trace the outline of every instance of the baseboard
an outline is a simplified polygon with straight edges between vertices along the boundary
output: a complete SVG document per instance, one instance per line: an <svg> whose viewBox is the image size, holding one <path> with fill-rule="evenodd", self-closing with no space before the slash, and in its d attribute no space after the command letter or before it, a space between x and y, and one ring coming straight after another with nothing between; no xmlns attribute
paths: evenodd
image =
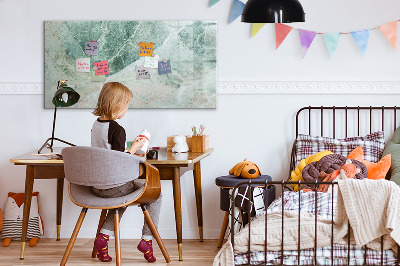
<svg viewBox="0 0 400 266"><path fill-rule="evenodd" d="M400 94L400 81L261 81L257 82L251 81L223 81L217 83L217 92L219 95L230 94ZM43 83L0 83L0 93L5 95L10 94L25 94L29 95L44 94L44 87Z"/></svg>

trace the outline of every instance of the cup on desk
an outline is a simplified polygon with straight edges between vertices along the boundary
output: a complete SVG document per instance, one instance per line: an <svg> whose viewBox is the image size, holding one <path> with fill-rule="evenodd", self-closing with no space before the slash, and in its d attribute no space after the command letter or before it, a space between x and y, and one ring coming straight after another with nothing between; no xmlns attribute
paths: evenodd
<svg viewBox="0 0 400 266"><path fill-rule="evenodd" d="M158 159L158 150L154 150L153 149L149 150L149 151L146 156L147 159L156 159L154 160Z"/></svg>

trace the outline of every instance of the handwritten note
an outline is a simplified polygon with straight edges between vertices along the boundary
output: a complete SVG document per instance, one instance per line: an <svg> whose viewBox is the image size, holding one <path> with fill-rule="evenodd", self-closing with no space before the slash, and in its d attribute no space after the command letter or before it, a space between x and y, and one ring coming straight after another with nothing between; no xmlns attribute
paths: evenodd
<svg viewBox="0 0 400 266"><path fill-rule="evenodd" d="M76 58L76 72L90 72L90 58Z"/></svg>
<svg viewBox="0 0 400 266"><path fill-rule="evenodd" d="M154 43L150 43L140 42L139 45L139 56L151 56L153 51L153 47Z"/></svg>
<svg viewBox="0 0 400 266"><path fill-rule="evenodd" d="M150 74L147 68L146 68L142 66L138 66L137 68L136 66L136 78L137 80L142 79L150 79Z"/></svg>
<svg viewBox="0 0 400 266"><path fill-rule="evenodd" d="M98 55L98 43L95 41L91 41L89 42L85 42L85 53L88 55Z"/></svg>
<svg viewBox="0 0 400 266"><path fill-rule="evenodd" d="M96 68L95 73L96 76L100 75L104 75L109 74L109 71L108 60L103 60L105 61L95 62L94 64Z"/></svg>
<svg viewBox="0 0 400 266"><path fill-rule="evenodd" d="M144 67L153 68L158 68L158 63L159 55L155 55L157 56L149 57L145 57Z"/></svg>
<svg viewBox="0 0 400 266"><path fill-rule="evenodd" d="M158 66L158 71L159 75L168 74L168 73L172 73L171 69L170 60L166 60L166 62L162 61L159 61Z"/></svg>

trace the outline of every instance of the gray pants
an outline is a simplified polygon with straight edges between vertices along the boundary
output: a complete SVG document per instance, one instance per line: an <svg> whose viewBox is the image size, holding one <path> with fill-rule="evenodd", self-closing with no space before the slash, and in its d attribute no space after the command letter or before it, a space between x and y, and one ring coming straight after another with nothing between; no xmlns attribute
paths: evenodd
<svg viewBox="0 0 400 266"><path fill-rule="evenodd" d="M127 195L137 190L142 188L144 186L144 182L139 182L134 180L122 185L117 187L106 189L98 189L93 187L93 194L99 197L108 198L119 197ZM159 218L162 201L162 195L160 194L159 198L154 202L150 204L145 204L153 220L156 227L158 228ZM112 210L108 210L106 218L100 232L101 233L111 236L114 236L114 219L115 209L110 209ZM142 239L151 240L153 235L149 226L145 220L142 232ZM121 219L127 207L121 207L123 208L118 208L119 218Z"/></svg>

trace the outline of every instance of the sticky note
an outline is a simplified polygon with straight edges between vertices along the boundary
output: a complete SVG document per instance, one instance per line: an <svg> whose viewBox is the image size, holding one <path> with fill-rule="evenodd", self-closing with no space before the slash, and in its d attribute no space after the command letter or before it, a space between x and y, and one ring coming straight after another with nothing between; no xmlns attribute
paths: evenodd
<svg viewBox="0 0 400 266"><path fill-rule="evenodd" d="M90 58L76 58L76 72L90 72Z"/></svg>
<svg viewBox="0 0 400 266"><path fill-rule="evenodd" d="M165 61L167 62L159 61L158 66L158 71L159 75L168 74L168 73L172 73L171 69L170 60Z"/></svg>
<svg viewBox="0 0 400 266"><path fill-rule="evenodd" d="M98 43L95 41L91 41L89 42L85 42L85 53L88 55L98 55Z"/></svg>
<svg viewBox="0 0 400 266"><path fill-rule="evenodd" d="M142 79L148 79L150 78L150 74L147 68L146 68L142 66L138 66L137 68L136 66L136 78L137 80Z"/></svg>
<svg viewBox="0 0 400 266"><path fill-rule="evenodd" d="M159 56L157 55L158 56L150 57L145 57L144 67L153 68L158 68L158 62Z"/></svg>
<svg viewBox="0 0 400 266"><path fill-rule="evenodd" d="M91 73L91 82L105 82L105 75L100 75L96 76L95 74L95 70L92 70Z"/></svg>
<svg viewBox="0 0 400 266"><path fill-rule="evenodd" d="M94 65L97 69L95 70L95 74L96 76L100 75L104 75L109 74L108 60L103 60L105 61L95 62Z"/></svg>
<svg viewBox="0 0 400 266"><path fill-rule="evenodd" d="M139 56L151 56L153 51L153 47L154 43L150 43L140 42L139 45Z"/></svg>

